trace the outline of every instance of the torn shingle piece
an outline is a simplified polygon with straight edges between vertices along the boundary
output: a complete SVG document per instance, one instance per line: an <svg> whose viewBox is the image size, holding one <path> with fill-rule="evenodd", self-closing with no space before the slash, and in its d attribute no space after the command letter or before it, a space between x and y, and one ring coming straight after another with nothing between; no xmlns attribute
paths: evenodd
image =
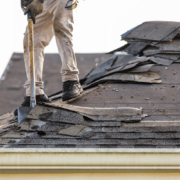
<svg viewBox="0 0 180 180"><path fill-rule="evenodd" d="M148 58L143 56L141 57L137 57L129 61L128 64L140 63L144 62L143 63L149 60L148 59Z"/></svg>
<svg viewBox="0 0 180 180"><path fill-rule="evenodd" d="M161 52L158 47L152 46L148 46L148 47L144 49L143 54L146 56L151 56L152 55L161 53Z"/></svg>
<svg viewBox="0 0 180 180"><path fill-rule="evenodd" d="M129 45L131 46L129 46L125 49L123 50L126 52L130 54L136 55L140 53L141 53L141 52L144 48L148 46L149 42L133 42Z"/></svg>
<svg viewBox="0 0 180 180"><path fill-rule="evenodd" d="M39 120L31 120L30 123L30 128L32 129L36 129L40 128L40 127L45 125L46 123L46 122Z"/></svg>
<svg viewBox="0 0 180 180"><path fill-rule="evenodd" d="M176 48L177 50L179 46L177 45L170 45L166 44L162 45L163 44L157 44L159 45L151 46L147 47L143 52L144 56L150 56L160 54L169 54L176 55L180 55L180 51L176 50L173 50L173 47L169 47L172 46L177 46ZM170 50L167 49L169 48Z"/></svg>
<svg viewBox="0 0 180 180"><path fill-rule="evenodd" d="M84 116L90 118L91 120L98 121L103 121L101 122L105 121L109 121L110 120L114 121L127 122L127 121L132 122L138 122L142 120L141 115L132 115L134 116L128 115L130 116L122 115L117 116L101 115L97 116L99 115L93 115L83 114ZM103 124L102 125L103 127Z"/></svg>
<svg viewBox="0 0 180 180"><path fill-rule="evenodd" d="M180 58L180 53L179 55L177 54L157 54L155 55L154 56L154 57L158 57L162 58L176 61L177 60Z"/></svg>
<svg viewBox="0 0 180 180"><path fill-rule="evenodd" d="M158 50L147 50L142 53L146 56L150 56L162 53L162 51Z"/></svg>
<svg viewBox="0 0 180 180"><path fill-rule="evenodd" d="M180 30L179 27L171 33L162 40L162 41L166 41L164 42L169 41L170 41L175 38L176 34L177 36Z"/></svg>
<svg viewBox="0 0 180 180"><path fill-rule="evenodd" d="M105 77L86 86L89 87L96 85L100 83L109 82L133 82L150 83L162 83L161 77L156 73L152 72L148 72L144 73L116 73Z"/></svg>
<svg viewBox="0 0 180 180"><path fill-rule="evenodd" d="M46 122L38 120L26 120L22 121L22 123L17 127L19 127L21 131L30 131L33 130L31 131L35 130L34 131L38 129L39 128L40 128L45 125L46 125Z"/></svg>
<svg viewBox="0 0 180 180"><path fill-rule="evenodd" d="M144 65L138 66L134 68L130 71L129 72L137 73L146 72L150 70L154 65L155 64L146 64L148 65Z"/></svg>
<svg viewBox="0 0 180 180"><path fill-rule="evenodd" d="M19 126L20 130L25 131L27 131L31 130L29 121L26 120L22 121L22 122Z"/></svg>
<svg viewBox="0 0 180 180"><path fill-rule="evenodd" d="M41 132L46 132L44 133L49 132L57 132L61 130L62 129L68 128L72 126L71 124L62 123L50 122L46 121L46 124L42 125L44 126L39 127L36 129L34 129L34 131ZM32 128L31 132L33 130Z"/></svg>
<svg viewBox="0 0 180 180"><path fill-rule="evenodd" d="M148 58L146 57L135 57L131 55L121 55L117 56L113 63L110 60L111 64L111 67L108 63L104 63L99 66L91 73L89 75L84 83L86 85L91 83L96 80L103 78L103 77L108 75L111 74L123 71L134 68L136 66L140 63L148 61Z"/></svg>
<svg viewBox="0 0 180 180"><path fill-rule="evenodd" d="M170 42L164 43L162 43L156 44L155 46L159 48L159 50L163 51L167 51L180 52L180 39L177 39Z"/></svg>
<svg viewBox="0 0 180 180"><path fill-rule="evenodd" d="M172 64L174 61L172 60L170 60L158 57L150 57L150 59L151 61L157 63L155 64L163 65L167 66Z"/></svg>
<svg viewBox="0 0 180 180"><path fill-rule="evenodd" d="M30 136L34 134L34 132L28 132L30 133L26 132L22 132L24 133L17 131L11 131L2 136L2 138L6 139L4 138L18 139L24 138L28 136Z"/></svg>
<svg viewBox="0 0 180 180"><path fill-rule="evenodd" d="M82 138L86 138L87 139L93 137L95 133L94 132L90 127L86 127L76 135Z"/></svg>
<svg viewBox="0 0 180 180"><path fill-rule="evenodd" d="M40 121L41 120L46 120L50 118L53 114L53 112L49 112L41 114L39 116Z"/></svg>
<svg viewBox="0 0 180 180"><path fill-rule="evenodd" d="M123 39L129 35L129 34L135 30L140 26L142 25L137 25L137 26L129 30L123 34L121 35L122 39Z"/></svg>
<svg viewBox="0 0 180 180"><path fill-rule="evenodd" d="M131 69L135 67L140 63L138 62L136 63L129 64L124 67L123 67L121 71L123 71ZM117 70L116 72L118 72Z"/></svg>
<svg viewBox="0 0 180 180"><path fill-rule="evenodd" d="M134 57L136 56L125 54L127 55L123 54L125 55L118 55L118 56L116 60L111 67L113 66L113 67L118 66L122 65L120 66L125 66L126 64L130 64L142 61L144 60L144 57Z"/></svg>
<svg viewBox="0 0 180 180"><path fill-rule="evenodd" d="M158 83L156 84L162 83L162 80L160 80L148 77L135 75L135 81L143 83Z"/></svg>
<svg viewBox="0 0 180 180"><path fill-rule="evenodd" d="M116 60L117 58L117 56L116 56L112 58L103 63L98 66L87 76L87 81L86 79L85 84L87 84L91 82L96 79L100 78L106 73L106 69L111 67Z"/></svg>
<svg viewBox="0 0 180 180"><path fill-rule="evenodd" d="M128 69L130 69L134 67L140 63L134 63L130 64L126 63L127 64L122 64L115 66L110 67L112 68L107 69L107 73L103 76L107 75L118 72L124 71Z"/></svg>
<svg viewBox="0 0 180 180"><path fill-rule="evenodd" d="M80 114L75 112L64 110L55 110L54 109L53 114L50 118L46 119L49 121L56 122L60 122L70 124L74 124L79 125L77 124L82 124L82 123L84 120L83 116Z"/></svg>
<svg viewBox="0 0 180 180"><path fill-rule="evenodd" d="M9 123L9 121L11 121L14 117L14 115L12 111L11 113L7 113L1 116L0 117L0 127L5 124Z"/></svg>
<svg viewBox="0 0 180 180"><path fill-rule="evenodd" d="M161 78L157 73L153 72L148 72L144 73L136 73L143 77L153 78L155 80L161 80Z"/></svg>
<svg viewBox="0 0 180 180"><path fill-rule="evenodd" d="M100 126L105 127L111 127L116 126L114 127L121 126L121 121L111 121L113 120L109 121L104 121L106 122L102 121L98 121L97 122L98 118L93 116L94 117L90 116L89 117L88 120L83 124L81 125L84 125L92 127L102 127ZM89 120L90 119L93 118L94 120L95 121ZM123 118L122 119L123 121Z"/></svg>
<svg viewBox="0 0 180 180"><path fill-rule="evenodd" d="M83 136L84 134L91 133L92 131L92 129L86 126L80 125L74 125L76 126L72 126L66 129L64 129L60 130L58 134L70 136Z"/></svg>
<svg viewBox="0 0 180 180"><path fill-rule="evenodd" d="M118 58L112 67L108 69L105 70L110 71L114 69L115 69L116 72L127 70L125 69L131 69L131 68L136 66L139 63L144 63L148 61L149 59L146 57L138 57L130 56L126 55L125 57L124 55L123 58ZM116 68L118 68L121 68L117 70L119 71L116 70ZM110 73L106 73L106 75L108 74ZM123 56L119 56L120 57L121 57ZM119 59L121 60L120 62Z"/></svg>
<svg viewBox="0 0 180 180"><path fill-rule="evenodd" d="M13 126L9 127L5 129L0 130L0 136L2 136L13 129Z"/></svg>
<svg viewBox="0 0 180 180"><path fill-rule="evenodd" d="M81 124L84 120L82 115L78 113L66 110L61 109L59 110L54 109L50 111L52 112L46 113L41 113L47 111L47 108L50 109L52 108L50 108L46 107L37 105L33 110L27 119L39 119L45 120L53 122L59 122L71 124ZM28 121L32 123L34 121ZM31 124L30 127L28 128L31 128ZM32 113L34 115L32 116ZM34 117L35 118L31 118L33 117ZM38 120L36 121L39 122ZM42 120L41 122L43 122Z"/></svg>
<svg viewBox="0 0 180 180"><path fill-rule="evenodd" d="M61 108L65 110L69 110L80 113L84 115L84 114L88 115L107 116L112 116L112 119L115 116L132 116L141 115L142 113L142 109L130 107L123 107L107 108L85 107L69 105L70 104L61 104L63 103L56 101L58 102L47 104L50 106L56 108Z"/></svg>
<svg viewBox="0 0 180 180"><path fill-rule="evenodd" d="M149 22L145 22L127 34L123 36L122 35L122 39L126 40L127 39L139 39L153 41L164 41L162 40L173 32L178 28L180 27L180 23L179 22L175 22L157 21L151 21ZM169 41L171 40L170 38Z"/></svg>
<svg viewBox="0 0 180 180"><path fill-rule="evenodd" d="M94 70L95 69L97 68L98 64L99 63L96 63L89 73L83 78L86 79Z"/></svg>
<svg viewBox="0 0 180 180"><path fill-rule="evenodd" d="M33 119L33 120L37 119L38 120L39 119L39 115L46 113L53 112L53 109L48 107L44 107L39 105L36 105L35 108L34 107L26 118L27 119Z"/></svg>
<svg viewBox="0 0 180 180"><path fill-rule="evenodd" d="M105 72L107 68L109 68L113 65L117 58L117 56L116 56L112 58L103 63L98 66L90 73L88 77L91 76L101 73Z"/></svg>
<svg viewBox="0 0 180 180"><path fill-rule="evenodd" d="M7 132L13 129L16 124L17 126L17 119L18 118L14 117L13 113L9 113L5 114L1 116L0 117L0 136L1 136Z"/></svg>

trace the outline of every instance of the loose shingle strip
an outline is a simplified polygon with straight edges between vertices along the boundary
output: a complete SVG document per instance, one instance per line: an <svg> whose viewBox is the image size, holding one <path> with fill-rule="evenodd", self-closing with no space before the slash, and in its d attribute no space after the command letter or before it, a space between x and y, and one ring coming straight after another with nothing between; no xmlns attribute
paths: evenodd
<svg viewBox="0 0 180 180"><path fill-rule="evenodd" d="M89 115L105 117L104 121L105 120L111 120L118 118L116 117L126 116L124 117L138 116L138 118L140 114L140 117L143 113L142 114L142 109L127 107L109 108L94 108L86 107L74 106L66 104L64 104L56 102L57 103L46 104L48 105L55 108L63 108L63 109L72 111L80 113L84 115L84 116L87 115L87 116ZM108 119L106 118L107 115L110 118ZM101 120L103 120L102 118ZM125 118L124 120L126 120Z"/></svg>
<svg viewBox="0 0 180 180"><path fill-rule="evenodd" d="M147 72L155 65L153 64L146 64L148 65L144 65L138 66L132 69L130 72L135 73Z"/></svg>
<svg viewBox="0 0 180 180"><path fill-rule="evenodd" d="M109 75L119 72L124 71L126 71L133 68L137 66L138 64L147 62L148 60L148 58L146 57L140 57L142 58L132 56L130 55L120 55L116 57L116 59L112 62L112 60L108 61L111 62L112 64L111 65L108 63L104 63L99 66L91 73L89 75L84 83L85 85L92 83L92 82L102 78Z"/></svg>
<svg viewBox="0 0 180 180"><path fill-rule="evenodd" d="M146 72L148 73L116 73L105 77L100 79L100 80L94 82L86 86L86 88L97 85L101 83L110 82L129 82L152 83L162 83L161 77L156 73L150 72ZM147 66L147 65L145 66L139 67L134 71L144 71L148 70L153 66L151 65Z"/></svg>
<svg viewBox="0 0 180 180"><path fill-rule="evenodd" d="M129 45L131 46L129 46L125 49L123 50L126 52L130 54L137 55L142 52L143 49L148 46L149 42L134 42Z"/></svg>
<svg viewBox="0 0 180 180"><path fill-rule="evenodd" d="M122 36L122 39L136 39L152 41L164 41L165 38L165 41L170 41L172 37L173 36L168 36L180 27L180 23L179 22L175 22L157 21L152 21L150 22L145 22L128 33ZM166 40L165 37L168 37Z"/></svg>
<svg viewBox="0 0 180 180"><path fill-rule="evenodd" d="M162 58L176 61L177 60L180 58L180 55L176 54L157 54L153 56Z"/></svg>
<svg viewBox="0 0 180 180"><path fill-rule="evenodd" d="M170 60L158 57L150 57L150 59L151 61L161 65L169 66L170 65L175 61L171 60Z"/></svg>

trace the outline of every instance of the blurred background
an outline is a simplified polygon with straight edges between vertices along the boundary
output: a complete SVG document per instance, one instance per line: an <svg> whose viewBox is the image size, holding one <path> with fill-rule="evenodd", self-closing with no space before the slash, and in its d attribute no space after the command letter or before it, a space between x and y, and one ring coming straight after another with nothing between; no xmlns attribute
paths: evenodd
<svg viewBox="0 0 180 180"><path fill-rule="evenodd" d="M80 72L80 78L83 78L91 69L95 63L103 63L110 55L104 54L125 44L121 39L120 35L132 28L145 21L155 21L159 20L170 21L180 21L179 12L179 0L150 0L152 1L139 0L79 0L79 4L78 8L74 10L74 17L75 21L74 28L74 49L76 53L77 61ZM22 103L25 92L22 86L26 78L23 60L23 38L27 22L26 16L24 16L20 6L20 0L5 0L0 3L2 8L0 12L1 19L0 38L1 55L0 66L0 75L1 79L0 84L0 114L2 114L13 110ZM44 72L45 92L49 95L61 90L62 85L60 72L61 64L54 37L50 45L45 50L46 55L45 58Z"/></svg>

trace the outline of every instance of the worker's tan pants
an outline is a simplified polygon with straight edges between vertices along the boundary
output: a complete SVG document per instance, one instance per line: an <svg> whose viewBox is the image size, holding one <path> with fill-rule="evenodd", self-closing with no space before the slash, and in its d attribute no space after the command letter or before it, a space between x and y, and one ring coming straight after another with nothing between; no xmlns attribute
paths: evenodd
<svg viewBox="0 0 180 180"><path fill-rule="evenodd" d="M66 9L65 7L68 0L44 0L44 9L42 13L36 17L36 23L34 26L34 49L35 71L36 93L36 95L44 94L43 87L44 89L44 83L42 80L43 67L44 59L44 49L50 42L54 35L55 35L59 53L62 61L62 70L61 68L62 78L63 82L70 80L79 80L78 77L79 72L77 66L75 55L73 49L72 37L73 27L73 10ZM30 96L30 76L29 59L28 36L28 27L25 32L24 43L24 55L26 71L27 76L27 80L24 86L26 89L26 96Z"/></svg>

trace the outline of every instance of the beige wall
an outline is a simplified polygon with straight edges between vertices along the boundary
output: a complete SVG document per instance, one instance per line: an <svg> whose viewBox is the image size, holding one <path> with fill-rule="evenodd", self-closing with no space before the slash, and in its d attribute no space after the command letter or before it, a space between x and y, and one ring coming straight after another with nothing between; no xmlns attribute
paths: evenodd
<svg viewBox="0 0 180 180"><path fill-rule="evenodd" d="M169 180L179 180L180 178L180 173L141 173L129 173L131 174L122 173L120 174L116 173L110 174L112 173L105 174L107 173L101 174L102 173L96 174L90 173L85 173L81 174L1 174L0 176L0 180L102 180L121 180L119 179L126 180Z"/></svg>

